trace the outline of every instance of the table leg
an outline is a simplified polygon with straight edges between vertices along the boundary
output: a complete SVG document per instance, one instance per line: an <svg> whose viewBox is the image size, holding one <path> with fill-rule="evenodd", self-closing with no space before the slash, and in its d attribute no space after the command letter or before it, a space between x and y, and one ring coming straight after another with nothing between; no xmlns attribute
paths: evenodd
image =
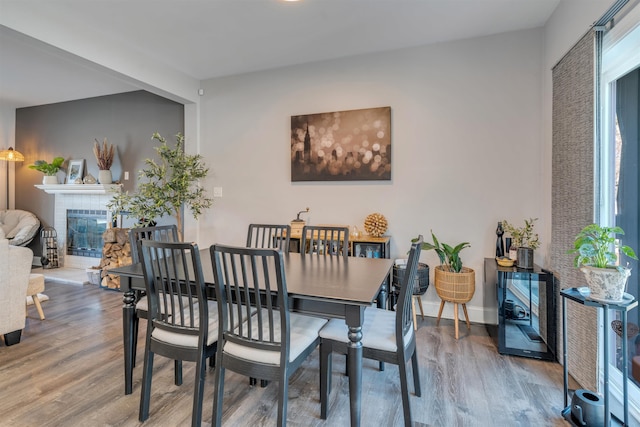
<svg viewBox="0 0 640 427"><path fill-rule="evenodd" d="M361 340L362 338L362 327L364 316L364 307L348 307L345 320L349 328L348 337L349 341L348 350L349 393L350 397L350 405L351 427L360 427L361 401L362 371L362 355L363 353Z"/></svg>
<svg viewBox="0 0 640 427"><path fill-rule="evenodd" d="M124 363L125 391L125 395L128 395L132 393L133 360L134 348L135 344L133 340L135 333L134 329L136 317L135 303L136 301L135 291L131 289L131 285L123 294L123 336L124 358ZM124 279L122 276L120 280ZM131 280L130 278L125 280Z"/></svg>

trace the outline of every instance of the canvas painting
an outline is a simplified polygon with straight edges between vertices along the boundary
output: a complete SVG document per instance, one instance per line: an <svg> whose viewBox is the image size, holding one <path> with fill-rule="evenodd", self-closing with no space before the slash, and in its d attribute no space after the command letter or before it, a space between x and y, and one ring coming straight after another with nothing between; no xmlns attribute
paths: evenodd
<svg viewBox="0 0 640 427"><path fill-rule="evenodd" d="M391 180L391 127L390 106L365 109L322 113L296 116L291 116L291 181L344 181Z"/></svg>

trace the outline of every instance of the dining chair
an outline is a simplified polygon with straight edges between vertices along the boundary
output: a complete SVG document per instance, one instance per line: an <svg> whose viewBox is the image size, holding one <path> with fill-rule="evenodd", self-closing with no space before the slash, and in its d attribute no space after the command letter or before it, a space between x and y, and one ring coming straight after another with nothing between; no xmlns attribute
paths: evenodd
<svg viewBox="0 0 640 427"><path fill-rule="evenodd" d="M288 254L289 250L291 230L290 225L262 224L249 224L246 247L255 248L277 248Z"/></svg>
<svg viewBox="0 0 640 427"><path fill-rule="evenodd" d="M291 225L261 224L249 224L246 247L255 248L276 248L281 250L285 253L289 252L291 229ZM255 385L258 381L254 378L250 378L250 385ZM261 380L261 387L266 387L269 381Z"/></svg>
<svg viewBox="0 0 640 427"><path fill-rule="evenodd" d="M321 255L335 255L348 256L349 250L349 228L337 226L304 226L302 231L301 248L301 252L306 253L315 253Z"/></svg>
<svg viewBox="0 0 640 427"><path fill-rule="evenodd" d="M148 303L148 316L142 385L139 412L139 421L145 421L149 416L154 357L156 354L176 360L196 361L196 365L192 414L192 426L200 426L202 418L202 406L206 368L206 358L211 357L215 354L218 335L218 323L217 306L214 301L208 302L198 247L194 243L165 242L143 239L138 242L144 273L144 277Z"/></svg>
<svg viewBox="0 0 640 427"><path fill-rule="evenodd" d="M222 416L225 373L226 369L248 376L279 382L277 426L286 426L286 419L289 379L319 344L318 332L328 320L290 312L282 252L277 250L213 245L210 250L214 274L216 299L218 303L219 332L215 368L215 384L212 426L221 426ZM244 316L248 317L246 322L238 321ZM254 309L254 315L247 316Z"/></svg>
<svg viewBox="0 0 640 427"><path fill-rule="evenodd" d="M141 262L141 257L138 246L138 241L143 240L151 240L165 242L179 242L177 226L173 224L169 225L142 227L136 227L129 229L128 234L130 246L132 262L134 264ZM147 297L144 295L138 295L136 306L136 315L134 319L133 330L133 364L135 365L137 350L137 344L140 318L147 319L148 305ZM176 384L181 384L181 364L177 360L175 369L176 375Z"/></svg>
<svg viewBox="0 0 640 427"><path fill-rule="evenodd" d="M395 312L383 309L368 307L364 310L364 322L362 328L362 334L363 358L373 359L398 365L399 369L404 419L405 426L412 426L412 421L409 396L406 364L411 358L415 393L417 397L421 396L418 361L416 347L416 339L411 310L411 300L422 242L422 235L412 243L406 268L406 273L401 281L399 294ZM349 344L348 329L343 319L331 319L320 331L320 364L321 378L320 382L321 404L321 418L326 420L328 408L328 401L331 389L332 353L346 354Z"/></svg>

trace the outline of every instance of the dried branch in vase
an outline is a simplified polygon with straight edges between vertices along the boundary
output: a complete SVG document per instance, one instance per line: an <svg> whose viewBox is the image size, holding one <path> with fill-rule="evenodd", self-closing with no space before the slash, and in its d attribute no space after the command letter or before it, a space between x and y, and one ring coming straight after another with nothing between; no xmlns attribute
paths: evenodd
<svg viewBox="0 0 640 427"><path fill-rule="evenodd" d="M101 146L98 140L96 138L95 141L93 151L96 158L99 170L109 170L112 165L115 153L115 146L109 143L105 137Z"/></svg>

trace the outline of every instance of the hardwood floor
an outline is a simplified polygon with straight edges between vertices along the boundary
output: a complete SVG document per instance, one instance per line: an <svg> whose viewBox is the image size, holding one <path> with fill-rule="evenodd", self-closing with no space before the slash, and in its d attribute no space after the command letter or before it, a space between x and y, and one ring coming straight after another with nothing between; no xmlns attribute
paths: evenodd
<svg viewBox="0 0 640 427"><path fill-rule="evenodd" d="M0 341L0 426L139 426L138 415L145 323L141 321L133 395L124 396L121 304L123 296L118 292L102 290L92 285L77 286L47 281L45 293L51 298L42 305L47 319L41 322L33 306L29 307L27 323L20 343L8 348ZM418 336L422 398L410 396L415 426L567 426L560 414L563 406L561 366L556 363L499 355L483 325L473 325L470 335L462 327L460 341L454 339L453 322L444 320L436 328L434 317L418 321ZM349 420L348 379L344 376L344 357L334 357L333 383L328 420L320 420L318 350L291 379L289 391L288 426L348 426ZM190 425L194 364L184 362L184 384L178 387L173 384L173 362L156 356L153 379L150 417L145 426L183 426ZM225 386L223 425L228 426L266 426L275 424L277 405L274 383L265 388L250 387L246 378L227 371ZM403 424L398 368L388 364L384 372L378 371L376 362L365 360L363 372L362 426L398 426ZM209 426L212 413L213 375L209 373L206 383L203 418Z"/></svg>

